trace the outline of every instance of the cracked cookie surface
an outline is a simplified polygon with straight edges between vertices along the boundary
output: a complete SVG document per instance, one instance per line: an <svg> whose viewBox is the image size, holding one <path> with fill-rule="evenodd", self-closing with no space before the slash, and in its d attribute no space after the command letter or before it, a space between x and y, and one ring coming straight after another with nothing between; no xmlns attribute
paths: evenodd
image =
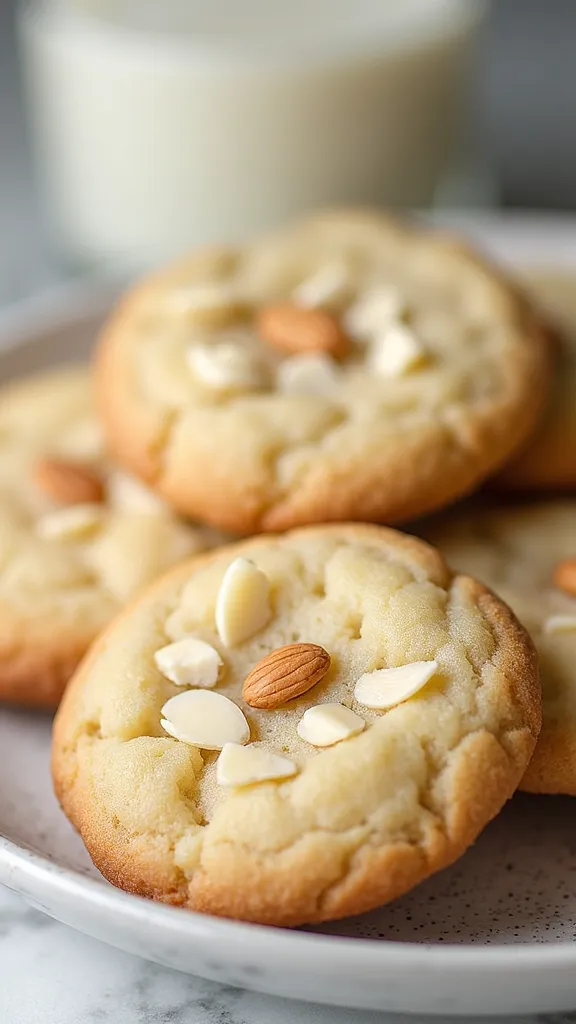
<svg viewBox="0 0 576 1024"><path fill-rule="evenodd" d="M576 502L564 501L488 511L449 520L429 533L429 540L438 545L455 569L474 574L508 603L533 638L539 655L543 700L543 727L533 758L520 788L534 792L576 794L576 578L569 582L572 592L558 585L557 568L576 558Z"/></svg>
<svg viewBox="0 0 576 1024"><path fill-rule="evenodd" d="M576 489L576 274L558 270L538 271L524 272L522 280L530 296L542 310L550 322L551 342L557 352L557 364L554 372L551 392L542 422L538 427L532 441L504 469L498 480L498 485L514 491L531 491L549 492Z"/></svg>
<svg viewBox="0 0 576 1024"><path fill-rule="evenodd" d="M208 545L210 532L184 525L152 495L146 515L127 507L117 484L125 494L127 477L115 473L104 452L103 438L94 415L91 380L86 369L66 367L7 385L0 392L0 699L41 707L55 707L70 675L95 636L137 590L182 557ZM70 504L80 478L82 504Z"/></svg>
<svg viewBox="0 0 576 1024"><path fill-rule="evenodd" d="M549 354L530 306L492 270L459 244L373 214L342 212L320 215L252 245L193 256L138 284L122 301L104 330L97 358L99 404L111 448L118 460L158 490L177 510L232 532L274 531L314 522L353 520L400 522L442 505L469 490L506 460L534 428L547 393ZM305 320L293 310L308 312L332 315ZM335 322L348 334L345 348ZM284 315L279 328L278 304Z"/></svg>
<svg viewBox="0 0 576 1024"><path fill-rule="evenodd" d="M153 898L208 913L273 924L292 925L359 913L396 897L458 857L514 791L531 756L540 726L540 692L535 654L529 638L507 607L475 580L452 574L436 551L423 542L382 527L353 524L306 528L277 537L261 537L199 556L171 571L119 617L93 648L68 689L56 719L53 752L54 785L65 812L79 830L96 865L115 885ZM219 785L217 754L167 736L162 724L166 701L180 693L205 693L176 687L158 670L155 653L169 643L191 636L215 647L224 665L214 693L230 698L247 718L252 749L273 751L294 765L294 777L237 787ZM327 673L306 693L273 710L256 709L242 700L242 684L247 675L269 652L292 643L320 644L332 659ZM217 608L226 572L238 557L251 560L269 581L270 612L245 641L227 647L216 627ZM355 683L364 672L434 659L434 675L413 697L387 711L371 710L354 699ZM297 727L308 708L338 702L366 722L361 732L319 751L302 739Z"/></svg>

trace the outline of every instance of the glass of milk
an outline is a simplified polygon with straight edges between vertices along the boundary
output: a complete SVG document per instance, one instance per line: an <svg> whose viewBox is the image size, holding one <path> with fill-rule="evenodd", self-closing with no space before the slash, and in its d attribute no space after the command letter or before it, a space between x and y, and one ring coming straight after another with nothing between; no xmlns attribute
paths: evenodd
<svg viewBox="0 0 576 1024"><path fill-rule="evenodd" d="M136 269L162 260L192 245L240 239L315 207L338 204L379 204L426 207L457 159L471 53L486 8L482 0L37 0L24 6L20 22L25 83L40 179L59 248L68 260L85 265Z"/></svg>

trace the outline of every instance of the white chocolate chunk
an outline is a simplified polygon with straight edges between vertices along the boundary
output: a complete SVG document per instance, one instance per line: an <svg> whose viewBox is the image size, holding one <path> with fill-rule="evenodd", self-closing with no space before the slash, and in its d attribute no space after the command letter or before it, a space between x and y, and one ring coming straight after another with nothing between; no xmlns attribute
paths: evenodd
<svg viewBox="0 0 576 1024"><path fill-rule="evenodd" d="M154 655L155 664L162 674L177 686L188 686L204 688L210 688L216 685L220 669L223 664L222 660L217 650L209 644L195 637L185 637L156 651Z"/></svg>
<svg viewBox="0 0 576 1024"><path fill-rule="evenodd" d="M169 514L170 510L167 504L151 490L133 477L121 471L116 471L110 474L107 484L107 498L111 507L118 511L150 515Z"/></svg>
<svg viewBox="0 0 576 1024"><path fill-rule="evenodd" d="M298 735L304 740L314 746L325 747L333 745L362 732L366 725L365 720L345 706L338 703L328 703L314 706L306 710L297 727Z"/></svg>
<svg viewBox="0 0 576 1024"><path fill-rule="evenodd" d="M429 661L420 661L397 667L376 670L362 675L357 682L354 691L354 696L358 703L368 708L381 709L390 708L408 699L420 690L432 677L438 671L438 663L434 660Z"/></svg>
<svg viewBox="0 0 576 1024"><path fill-rule="evenodd" d="M398 292L390 287L378 287L370 290L360 297L349 309L344 318L344 326L348 334L357 340L366 342L372 340L383 331L402 316L405 309L405 303Z"/></svg>
<svg viewBox="0 0 576 1024"><path fill-rule="evenodd" d="M198 343L191 346L187 351L187 363L194 376L201 384L216 391L239 392L259 389L267 383L264 369L255 356L240 344L230 343L211 345Z"/></svg>
<svg viewBox="0 0 576 1024"><path fill-rule="evenodd" d="M224 575L217 597L215 615L217 631L223 642L230 647L238 645L255 634L269 621L271 614L269 599L269 582L267 577L252 561L239 557L229 565Z"/></svg>
<svg viewBox="0 0 576 1024"><path fill-rule="evenodd" d="M393 324L373 341L369 351L368 360L369 367L381 376L390 377L398 377L404 375L422 362L425 357L425 350L411 330L401 323Z"/></svg>
<svg viewBox="0 0 576 1024"><path fill-rule="evenodd" d="M66 507L44 515L38 522L36 528L38 535L43 538L65 539L79 539L92 533L102 525L105 513L102 505L87 503Z"/></svg>
<svg viewBox="0 0 576 1024"><path fill-rule="evenodd" d="M298 770L296 764L291 760L264 748L252 745L244 746L234 743L227 743L223 748L218 760L216 768L216 776L218 784L222 786L245 786L264 781L284 779L295 775Z"/></svg>
<svg viewBox="0 0 576 1024"><path fill-rule="evenodd" d="M294 290L292 296L296 304L308 308L316 308L341 298L349 287L350 275L347 267L343 262L334 260L322 266L313 274L300 283Z"/></svg>
<svg viewBox="0 0 576 1024"><path fill-rule="evenodd" d="M333 393L338 383L338 371L335 361L328 355L321 353L308 353L287 358L278 367L276 382L278 390L286 394L323 395L327 396Z"/></svg>
<svg viewBox="0 0 576 1024"><path fill-rule="evenodd" d="M250 738L250 728L242 711L233 701L221 694L211 690L200 689L186 691L169 699L163 706L161 725L167 733L176 739L202 749L219 750L227 743L246 744Z"/></svg>
<svg viewBox="0 0 576 1024"><path fill-rule="evenodd" d="M576 616L559 614L550 616L546 619L543 625L544 632L548 634L553 634L576 631Z"/></svg>

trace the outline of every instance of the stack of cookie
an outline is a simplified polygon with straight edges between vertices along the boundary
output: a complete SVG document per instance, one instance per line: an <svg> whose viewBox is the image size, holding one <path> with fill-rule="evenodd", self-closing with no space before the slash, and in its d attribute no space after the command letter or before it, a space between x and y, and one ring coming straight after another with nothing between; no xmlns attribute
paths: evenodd
<svg viewBox="0 0 576 1024"><path fill-rule="evenodd" d="M98 867L114 883L130 891L206 912L266 923L292 925L357 913L394 898L459 856L517 788L571 793L576 775L576 701L571 695L571 654L576 644L576 562L569 535L572 507L561 505L470 511L470 503L437 513L493 478L491 492L572 484L576 478L569 439L576 431L568 372L558 370L557 394L549 399L551 372L563 349L538 303L461 245L375 215L345 212L318 216L246 247L214 251L185 260L135 287L112 314L96 352L94 375L99 427L87 414L88 375L66 374L18 386L5 396L0 424L6 437L6 554L0 583L12 625L0 665L9 697L52 702L88 642L144 582L174 561L180 563L120 613L81 662L56 717L53 759L56 792ZM537 655L527 628L536 640L543 668L545 725L538 747L542 704ZM220 547L220 530L247 538ZM378 524L409 524L410 536ZM212 549L183 562L184 554L201 546ZM436 510L420 529L413 521Z"/></svg>

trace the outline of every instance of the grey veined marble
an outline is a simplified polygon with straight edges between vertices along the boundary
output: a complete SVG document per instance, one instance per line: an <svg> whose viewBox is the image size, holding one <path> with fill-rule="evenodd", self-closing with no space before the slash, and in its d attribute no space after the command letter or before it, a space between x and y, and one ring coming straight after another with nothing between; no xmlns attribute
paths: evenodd
<svg viewBox="0 0 576 1024"><path fill-rule="evenodd" d="M0 1021L4 1024L402 1024L439 1024L440 1018L410 1017L332 1008L282 1000L221 986L169 970L124 953L79 934L30 908L17 897L0 887ZM576 1013L525 1017L489 1018L495 1024L576 1024ZM469 1018L464 1024L478 1024L479 1018Z"/></svg>

